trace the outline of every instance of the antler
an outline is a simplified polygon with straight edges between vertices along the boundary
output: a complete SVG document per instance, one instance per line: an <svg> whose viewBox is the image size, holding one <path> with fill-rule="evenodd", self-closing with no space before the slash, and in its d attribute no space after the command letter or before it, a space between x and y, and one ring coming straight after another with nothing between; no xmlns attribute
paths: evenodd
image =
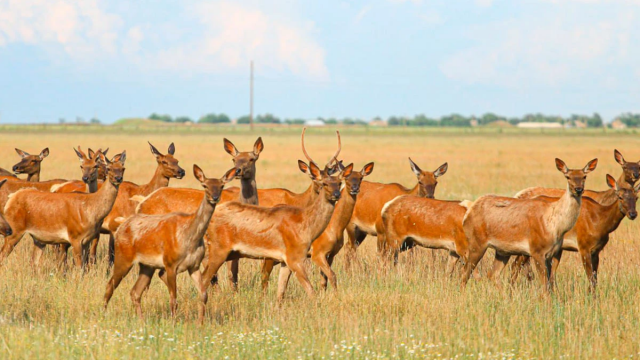
<svg viewBox="0 0 640 360"><path fill-rule="evenodd" d="M78 152L82 155L83 158L88 159L88 155L87 157L86 153L81 150L81 146L79 144L78 148Z"/></svg>
<svg viewBox="0 0 640 360"><path fill-rule="evenodd" d="M313 162L313 161L309 155L308 154L305 148L304 141L304 137L306 129L306 128L307 127L303 128L301 139L302 149L305 156L310 163Z"/></svg>
<svg viewBox="0 0 640 360"><path fill-rule="evenodd" d="M328 166L329 166L334 162L339 163L339 162L337 158L341 151L341 139L339 131L336 131L338 140L338 149L334 156L331 158L327 165Z"/></svg>

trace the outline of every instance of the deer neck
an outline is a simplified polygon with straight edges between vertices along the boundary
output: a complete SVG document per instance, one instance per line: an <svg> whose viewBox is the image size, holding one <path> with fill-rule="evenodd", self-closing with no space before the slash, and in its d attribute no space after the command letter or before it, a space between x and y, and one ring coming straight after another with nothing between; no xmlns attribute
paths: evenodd
<svg viewBox="0 0 640 360"><path fill-rule="evenodd" d="M625 215L623 211L622 206L616 197L616 201L611 204L607 205L602 205L602 211L603 225L604 223L603 229L605 233L610 233L616 230L623 219L624 219Z"/></svg>
<svg viewBox="0 0 640 360"><path fill-rule="evenodd" d="M98 190L98 181L97 176L96 178L92 180L87 184L89 192L90 193L96 193Z"/></svg>
<svg viewBox="0 0 640 360"><path fill-rule="evenodd" d="M102 187L96 192L89 195L89 199L94 200L86 202L87 213L92 214L97 219L104 219L111 211L117 196L119 186L116 186L108 180L104 182Z"/></svg>
<svg viewBox="0 0 640 360"><path fill-rule="evenodd" d="M559 237L563 236L568 231L574 226L580 213L581 201L582 200L581 196L574 196L571 191L567 183L567 189L561 198L553 204L546 220L546 224L548 225L548 229Z"/></svg>
<svg viewBox="0 0 640 360"><path fill-rule="evenodd" d="M205 193L199 207L193 215L186 227L186 231L181 241L188 242L195 247L200 243L206 232L210 221L215 209L215 205L210 203L207 199L207 195Z"/></svg>
<svg viewBox="0 0 640 360"><path fill-rule="evenodd" d="M241 180L240 203L248 204L253 205L258 205L257 185L256 184L255 177L247 179L242 178Z"/></svg>
<svg viewBox="0 0 640 360"><path fill-rule="evenodd" d="M335 208L335 204L330 202L323 194L318 194L314 200L304 208L302 234L306 233L307 237L303 238L304 241L308 241L308 246L310 247L312 241L322 234L322 233L326 228L330 221Z"/></svg>
<svg viewBox="0 0 640 360"><path fill-rule="evenodd" d="M346 227L350 221L355 207L357 195L353 195L349 193L346 187L342 190L340 199L335 206L330 226L338 232L343 232Z"/></svg>
<svg viewBox="0 0 640 360"><path fill-rule="evenodd" d="M426 194L422 187L421 188L420 183L417 183L414 187L409 193L411 195L422 197L426 197Z"/></svg>
<svg viewBox="0 0 640 360"><path fill-rule="evenodd" d="M163 175L162 167L159 163L152 178L149 183L145 187L143 193L147 195L160 188L169 186L169 178Z"/></svg>
<svg viewBox="0 0 640 360"><path fill-rule="evenodd" d="M30 182L39 182L40 176L40 172L38 169L38 172L32 174L28 174L27 181Z"/></svg>

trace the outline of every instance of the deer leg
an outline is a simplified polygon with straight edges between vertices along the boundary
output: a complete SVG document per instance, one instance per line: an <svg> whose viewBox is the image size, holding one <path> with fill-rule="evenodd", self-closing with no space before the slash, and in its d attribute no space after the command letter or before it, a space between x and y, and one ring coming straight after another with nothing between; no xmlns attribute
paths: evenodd
<svg viewBox="0 0 640 360"><path fill-rule="evenodd" d="M141 307L141 298L143 294L148 288L152 278L155 272L155 269L141 264L139 266L139 275L138 279L132 289L130 293L131 298L136 310L137 316L142 320L144 319Z"/></svg>
<svg viewBox="0 0 640 360"><path fill-rule="evenodd" d="M349 223L346 229L347 233L347 241L345 245L345 268L348 270L353 262L356 260L356 251L358 247L366 237L366 233L362 232L354 223Z"/></svg>
<svg viewBox="0 0 640 360"><path fill-rule="evenodd" d="M68 251L71 245L67 243L63 243L58 245L57 252L58 267L61 271L66 266L68 255Z"/></svg>
<svg viewBox="0 0 640 360"><path fill-rule="evenodd" d="M23 232L17 232L14 228L12 236L5 237L5 241L1 251L0 249L0 266L7 257L8 257L15 247L18 242L20 241L24 234Z"/></svg>
<svg viewBox="0 0 640 360"><path fill-rule="evenodd" d="M92 265L96 265L97 263L97 251L100 235L98 235L95 239L91 240L90 250L89 255L89 264Z"/></svg>
<svg viewBox="0 0 640 360"><path fill-rule="evenodd" d="M595 286L594 272L592 260L592 256L588 251L587 249L580 249L580 254L585 272L590 284L589 291L591 292Z"/></svg>
<svg viewBox="0 0 640 360"><path fill-rule="evenodd" d="M327 282L329 281L334 290L337 290L337 283L335 274L330 265L328 261L328 255L323 253L317 252L319 253L313 253L311 260L321 269L322 280L321 281L321 286L323 290L327 290Z"/></svg>
<svg viewBox="0 0 640 360"><path fill-rule="evenodd" d="M598 271L600 259L599 256L599 252L596 252L591 255L592 266L593 270L593 279L592 283L593 291L595 291L597 285L598 279Z"/></svg>
<svg viewBox="0 0 640 360"><path fill-rule="evenodd" d="M453 276L453 274L455 270L456 264L460 261L460 257L456 252L452 251L448 253L450 254L446 267L446 272L449 276ZM435 254L435 249L434 252Z"/></svg>
<svg viewBox="0 0 640 360"><path fill-rule="evenodd" d="M303 265L303 261L293 261L289 266L296 276L296 277L310 298L314 298L315 292L309 280L305 269Z"/></svg>
<svg viewBox="0 0 640 360"><path fill-rule="evenodd" d="M33 241L34 247L32 253L32 258L31 263L32 267L37 268L40 264L41 258L43 254L46 244L34 239Z"/></svg>
<svg viewBox="0 0 640 360"><path fill-rule="evenodd" d="M267 293L270 275L275 265L275 261L270 259L265 259L262 264L261 273L262 282L261 282L263 293Z"/></svg>
<svg viewBox="0 0 640 360"><path fill-rule="evenodd" d="M199 295L200 304L199 305L199 309L198 320L199 324L203 324L206 306L208 298L206 291L203 289L202 282L201 273L198 266L193 268L188 269L189 274L194 283L195 286L198 291Z"/></svg>
<svg viewBox="0 0 640 360"><path fill-rule="evenodd" d="M236 291L238 290L238 281L239 263L239 259L235 259L228 262L229 278L231 285L233 290Z"/></svg>
<svg viewBox="0 0 640 360"><path fill-rule="evenodd" d="M280 268L278 281L277 298L277 303L281 303L284 298L284 296L291 274L291 269L287 265L283 263Z"/></svg>
<svg viewBox="0 0 640 360"><path fill-rule="evenodd" d="M529 261L530 257L522 255L518 255L515 259L511 266L511 275L510 282L512 285L516 282L520 272L523 268L524 264Z"/></svg>
<svg viewBox="0 0 640 360"><path fill-rule="evenodd" d="M74 260L76 267L83 268L83 263L82 259L83 247L80 240L71 240L72 252Z"/></svg>
<svg viewBox="0 0 640 360"><path fill-rule="evenodd" d="M549 283L551 267L551 261L546 259L543 254L532 254L533 262L541 282L542 287L545 294L549 294L550 290Z"/></svg>
<svg viewBox="0 0 640 360"><path fill-rule="evenodd" d="M477 265L484 255L487 249L488 248L484 247L470 247L469 252L468 261L466 262L462 276L462 287L465 287L472 273L476 268Z"/></svg>
<svg viewBox="0 0 640 360"><path fill-rule="evenodd" d="M176 318L175 317L177 312L177 274L176 269L169 267L166 268L167 283L170 296L170 304L172 317Z"/></svg>
<svg viewBox="0 0 640 360"><path fill-rule="evenodd" d="M488 278L493 280L499 288L501 288L500 277L502 271L507 264L510 258L510 255L502 254L496 252L494 262L492 268L488 274Z"/></svg>
<svg viewBox="0 0 640 360"><path fill-rule="evenodd" d="M109 238L108 251L109 267L113 266L114 265L115 251L115 239L113 233L109 232Z"/></svg>
<svg viewBox="0 0 640 360"><path fill-rule="evenodd" d="M114 263L113 274L107 285L104 297L104 309L106 310L108 303L112 296L114 291L119 285L123 278L128 274L131 269L133 265L131 262L125 262L122 260Z"/></svg>
<svg viewBox="0 0 640 360"><path fill-rule="evenodd" d="M204 271L202 275L202 283L203 291L206 292L214 277L217 273L219 269L225 262L229 253L220 251L216 253L210 250L209 257L209 263L205 267Z"/></svg>
<svg viewBox="0 0 640 360"><path fill-rule="evenodd" d="M563 252L561 248L556 251L551 260L550 284L550 286L552 291L555 289L556 285L556 274L562 255Z"/></svg>

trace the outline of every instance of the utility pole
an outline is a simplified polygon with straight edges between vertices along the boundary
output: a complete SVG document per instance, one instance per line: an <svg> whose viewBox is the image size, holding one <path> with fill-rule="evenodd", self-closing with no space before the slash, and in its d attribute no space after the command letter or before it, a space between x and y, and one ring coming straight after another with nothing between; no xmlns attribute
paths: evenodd
<svg viewBox="0 0 640 360"><path fill-rule="evenodd" d="M253 91L254 75L253 60L251 60L250 65L250 116L249 114L250 128L253 133L254 128L253 119Z"/></svg>

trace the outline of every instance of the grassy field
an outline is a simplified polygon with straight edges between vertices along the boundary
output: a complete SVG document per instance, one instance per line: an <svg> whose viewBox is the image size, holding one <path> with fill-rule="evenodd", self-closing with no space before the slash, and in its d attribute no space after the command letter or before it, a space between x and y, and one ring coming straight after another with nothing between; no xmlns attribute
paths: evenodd
<svg viewBox="0 0 640 360"><path fill-rule="evenodd" d="M56 271L50 253L38 270L30 267L31 240L24 239L0 269L0 359L47 358L243 358L540 358L635 358L640 356L640 242L636 241L640 224L625 219L603 253L598 296L587 295L587 280L575 253L565 254L558 276L559 289L550 302L540 298L539 285L521 279L517 286L500 289L485 280L472 282L461 292L458 279L443 275L446 255L420 249L413 255L402 254L397 268L382 272L374 241L368 238L359 250L359 262L349 271L344 270L344 257L338 255L335 265L340 290L321 293L311 301L292 278L286 300L281 307L275 305L275 274L265 297L259 287L259 261L241 261L240 290L233 294L226 282L210 293L206 325L197 326L197 294L186 274L179 276L179 314L176 320L170 319L167 288L156 278L142 300L147 322L138 322L128 294L136 278L134 270L117 290L107 311L102 311L102 299L107 279L106 242L101 242L99 266L85 275L73 268L65 274ZM370 181L398 182L410 187L416 183L406 158L410 157L423 168L432 170L447 161L450 169L437 186L436 197L446 199L473 199L488 193L511 195L528 186L564 187L565 181L552 160L559 156L572 168L582 167L595 156L601 161L587 181L588 188L605 190L605 173L618 177L621 171L613 158L613 148L619 149L628 161L640 159L640 139L635 135L597 132L528 132L406 131L389 133L345 130L341 158L360 169L368 161L376 162ZM190 166L197 162L209 177L220 176L233 164L222 148L222 136L228 136L240 150L250 148L261 133L266 147L258 163L258 187L284 187L303 192L310 180L297 169L296 160L302 157L298 130L264 130L255 134L230 130L226 133L162 132L137 135L130 132L30 132L7 130L0 134L0 167L9 168L18 161L14 146L35 154L48 145L52 153L43 163L42 179L81 177L73 146L110 147L110 155L127 149L126 179L140 184L150 180L156 163L148 148L147 139L164 152L171 141L176 143L176 156L187 171L186 179L171 182L171 186L196 187ZM324 163L335 150L335 136L324 130L310 129L306 148L318 162ZM318 270L312 268L312 283L319 284ZM494 256L489 252L483 266Z"/></svg>

